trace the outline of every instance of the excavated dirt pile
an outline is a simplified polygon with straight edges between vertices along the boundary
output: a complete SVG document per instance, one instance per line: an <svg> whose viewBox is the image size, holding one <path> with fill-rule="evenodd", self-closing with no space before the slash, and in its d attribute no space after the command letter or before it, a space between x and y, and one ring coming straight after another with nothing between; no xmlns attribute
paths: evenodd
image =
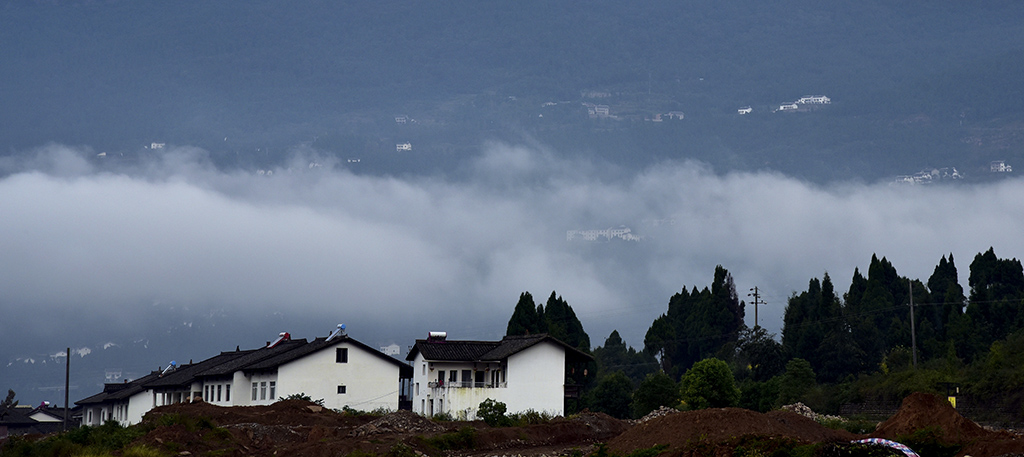
<svg viewBox="0 0 1024 457"><path fill-rule="evenodd" d="M702 449L722 443L732 443L743 436L754 436L765 439L787 439L802 444L817 442L836 442L853 440L857 436L845 431L829 429L806 417L787 411L775 411L765 414L738 408L718 408L669 414L640 423L609 442L609 446L613 451L623 454L657 445L668 445L666 452L688 455L696 449Z"/></svg>
<svg viewBox="0 0 1024 457"><path fill-rule="evenodd" d="M482 422L435 422L409 411L399 411L379 417L342 414L305 401L289 400L266 406L242 407L220 407L204 403L178 404L156 408L145 416L144 423L154 428L140 439L140 443L175 453L259 456L343 456L357 451L369 454L418 456L439 454L428 442L432 438L468 427L475 429L472 450L446 451L445 455L565 455L576 449L590 451L595 443L607 441L627 430L629 424L602 413L585 412L569 418L558 418L548 423L523 427L489 427Z"/></svg>
<svg viewBox="0 0 1024 457"><path fill-rule="evenodd" d="M898 412L880 425L870 436L894 440L910 435L916 431L930 429L938 432L943 443L963 446L959 455L984 456L995 456L1024 454L1024 441L1018 436L1005 431L989 431L963 416L944 398L937 395L921 393L914 393L904 399Z"/></svg>
<svg viewBox="0 0 1024 457"><path fill-rule="evenodd" d="M664 444L663 454L675 457L753 455L751 449L764 455L810 443L843 443L866 437L824 427L813 420L791 411L775 411L765 414L733 407L684 412L664 408L633 424L603 414L586 412L539 425L491 428L482 422L435 422L405 410L380 416L342 414L305 401L289 400L266 406L242 407L220 407L204 403L178 404L156 408L143 419L150 429L138 442L176 455L266 456L343 456L354 452L409 457L435 456L462 457L507 456L564 456L575 452L592 453L597 443L607 443L610 452L622 455ZM964 418L941 397L917 393L906 398L898 412L869 436L896 440L928 429L944 443L960 446L959 456L1024 456L1024 439L1008 432L991 432ZM474 429L472 449L441 451L430 444L433 439L468 427Z"/></svg>

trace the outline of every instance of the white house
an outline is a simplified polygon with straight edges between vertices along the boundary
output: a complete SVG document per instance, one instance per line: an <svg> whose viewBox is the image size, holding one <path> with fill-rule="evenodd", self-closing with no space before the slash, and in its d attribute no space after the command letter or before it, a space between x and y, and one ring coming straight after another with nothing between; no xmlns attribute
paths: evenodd
<svg viewBox="0 0 1024 457"><path fill-rule="evenodd" d="M112 419L124 424L137 424L148 411L155 407L179 402L202 401L224 406L269 405L280 398L295 394L304 394L314 399L323 399L325 407L336 409L347 407L362 410L399 410L402 379L411 378L411 368L401 361L386 355L346 335L342 325L327 337L316 338L312 341L292 340L286 332L260 349L228 351L199 362L180 365L173 363L167 367L130 382L106 384L103 392L75 403L83 407L82 424L95 426Z"/></svg>
<svg viewBox="0 0 1024 457"><path fill-rule="evenodd" d="M990 171L994 173L1007 173L1012 172L1012 166L1008 165L1004 160L998 160L990 162Z"/></svg>
<svg viewBox="0 0 1024 457"><path fill-rule="evenodd" d="M413 362L412 410L427 416L446 413L460 419L476 420L478 405L486 399L504 402L509 413L531 410L557 415L565 415L565 397L575 395L577 386L566 386L566 373L567 363L571 365L593 360L590 356L546 334L519 336L507 336L500 341L448 341L444 333L434 331L427 340L417 340L406 359Z"/></svg>
<svg viewBox="0 0 1024 457"><path fill-rule="evenodd" d="M745 106L738 109L738 114L743 115L752 113L752 107L748 106Z"/></svg>
<svg viewBox="0 0 1024 457"><path fill-rule="evenodd" d="M795 102L797 104L830 104L831 102L830 98L826 96L822 95L810 95L802 97Z"/></svg>

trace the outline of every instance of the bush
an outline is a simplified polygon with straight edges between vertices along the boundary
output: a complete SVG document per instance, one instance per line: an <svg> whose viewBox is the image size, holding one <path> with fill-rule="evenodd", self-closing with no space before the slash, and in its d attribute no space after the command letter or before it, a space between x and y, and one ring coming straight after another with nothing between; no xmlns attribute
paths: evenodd
<svg viewBox="0 0 1024 457"><path fill-rule="evenodd" d="M324 399L313 399L305 393L300 392L300 393L291 394L287 396L279 398L279 401L290 400L301 400L317 404L317 405L322 406L324 405Z"/></svg>
<svg viewBox="0 0 1024 457"><path fill-rule="evenodd" d="M474 428L466 426L460 429L456 432L443 434L436 437L424 440L431 446L441 451L452 450L460 450L471 449L475 446L476 432Z"/></svg>
<svg viewBox="0 0 1024 457"><path fill-rule="evenodd" d="M517 426L544 424L548 423L555 417L550 414L529 409L529 410L519 413L508 414L508 418L512 425Z"/></svg>
<svg viewBox="0 0 1024 457"><path fill-rule="evenodd" d="M712 358L697 362L684 374L680 382L680 398L686 404L688 409L702 409L712 407L728 407L737 405L740 398L740 391L736 386L732 372L725 361Z"/></svg>
<svg viewBox="0 0 1024 457"><path fill-rule="evenodd" d="M446 422L451 422L455 420L449 411L444 412L435 414L430 418L435 421Z"/></svg>
<svg viewBox="0 0 1024 457"><path fill-rule="evenodd" d="M477 416L486 422L490 427L511 426L511 420L505 415L507 408L503 402L499 402L492 399L487 399L479 404L478 409Z"/></svg>

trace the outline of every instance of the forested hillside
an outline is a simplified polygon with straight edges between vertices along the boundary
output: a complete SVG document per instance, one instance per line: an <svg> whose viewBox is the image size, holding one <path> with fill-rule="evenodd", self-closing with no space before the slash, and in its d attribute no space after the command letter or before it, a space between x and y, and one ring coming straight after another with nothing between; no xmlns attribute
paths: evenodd
<svg viewBox="0 0 1024 457"><path fill-rule="evenodd" d="M960 405L985 420L1022 422L1020 413L1024 398L1024 371L1024 270L1018 259L1000 259L992 249L976 255L970 265L969 296L957 282L957 268L952 255L942 257L927 281L902 277L888 260L872 256L866 275L855 269L849 291L836 292L829 276L810 279L807 289L789 297L781 336L743 325L744 303L739 300L729 272L717 266L711 288L684 290L670 298L668 311L652 323L641 351L626 346L616 331L592 352L597 362L597 377L584 383L589 390L580 406L623 418L641 416L660 406L707 407L687 404L685 380L697 376L725 376L737 395L720 406L737 406L764 411L800 400L820 412L838 413L843 406L868 403L893 405L914 391L961 394ZM511 335L530 311L538 316L528 293L522 296L509 325ZM576 315L563 313L562 324L578 330L560 334L575 341L586 335ZM728 367L726 374L706 375L711 360ZM913 303L913 331L911 324L911 299Z"/></svg>
<svg viewBox="0 0 1024 457"><path fill-rule="evenodd" d="M1024 6L1016 2L918 4L875 1L835 4L796 0L777 2L647 2L639 6L603 0L507 3L307 2L286 5L262 1L145 5L122 1L73 4L4 2L0 19L0 40L5 43L0 146L13 153L54 141L117 153L118 160L131 160L153 142L204 147L221 166L249 169L280 163L296 148L309 148L368 172L413 172L451 170L485 141L539 141L564 154L597 157L635 168L667 159L699 159L725 171L771 169L818 181L864 178L883 179L932 167L958 167L966 176L981 180L990 160L1019 160L1024 146L1021 75ZM810 113L772 113L779 105L809 94L829 95L834 104ZM589 119L585 103L609 106L608 118ZM658 114L684 112L683 120L656 122ZM410 142L413 153L398 153L396 143ZM736 114L743 105L753 108L749 116ZM396 124L395 116L408 116L409 124Z"/></svg>

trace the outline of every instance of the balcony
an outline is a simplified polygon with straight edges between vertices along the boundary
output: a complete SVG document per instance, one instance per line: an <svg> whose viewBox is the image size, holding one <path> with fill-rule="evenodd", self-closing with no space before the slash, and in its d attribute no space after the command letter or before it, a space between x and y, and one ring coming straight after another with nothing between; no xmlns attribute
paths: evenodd
<svg viewBox="0 0 1024 457"><path fill-rule="evenodd" d="M508 384L504 383L479 382L463 381L465 382L451 381L444 382L436 381L428 382L427 386L432 389L441 388L506 388Z"/></svg>

